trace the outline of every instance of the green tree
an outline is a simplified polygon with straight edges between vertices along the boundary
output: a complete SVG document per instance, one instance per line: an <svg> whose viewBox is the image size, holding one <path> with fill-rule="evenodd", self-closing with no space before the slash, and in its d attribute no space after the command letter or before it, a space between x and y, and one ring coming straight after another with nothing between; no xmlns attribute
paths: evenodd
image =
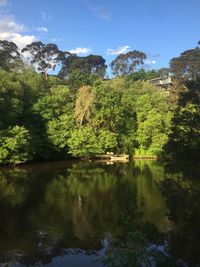
<svg viewBox="0 0 200 267"><path fill-rule="evenodd" d="M68 140L71 136L72 133L75 128L75 121L73 115L64 114L56 118L55 118L51 120L47 123L47 131L48 137L51 142L56 148L59 151L63 151L65 154L65 156L68 152Z"/></svg>
<svg viewBox="0 0 200 267"><path fill-rule="evenodd" d="M132 51L130 51L125 54L121 54L116 57L111 63L111 68L114 75L129 75L134 72L137 68L144 64L144 60L146 59L146 54L140 51L134 50Z"/></svg>
<svg viewBox="0 0 200 267"><path fill-rule="evenodd" d="M192 80L196 81L200 79L200 47L196 47L196 48L184 51L184 52L180 53L182 54L178 57L172 58L170 62L170 68L172 73L174 73L175 77L180 78L187 80Z"/></svg>
<svg viewBox="0 0 200 267"><path fill-rule="evenodd" d="M11 125L14 125L19 122L20 116L22 115L23 111L23 105L24 91L22 86L14 73L9 73L5 71L1 70L0 71L0 129L4 129Z"/></svg>
<svg viewBox="0 0 200 267"><path fill-rule="evenodd" d="M130 88L130 84L124 78L118 77L108 81L102 81L96 82L95 86L97 97L95 108L95 112L93 121L93 125L96 127L97 131L106 130L114 135L118 145L115 145L114 150L119 153L124 152L129 153L133 153L134 149L134 143L136 135L136 116L134 104L135 102L134 92Z"/></svg>
<svg viewBox="0 0 200 267"><path fill-rule="evenodd" d="M171 130L172 124L172 118L173 114L171 110L167 101L167 96L164 91L158 91L155 87L154 91L150 91L142 95L137 99L136 106L137 120L138 124L137 135L137 139L139 147L136 152L136 154L143 155L159 155L164 152L164 146L168 141Z"/></svg>
<svg viewBox="0 0 200 267"><path fill-rule="evenodd" d="M102 150L97 140L97 136L95 132L94 133L94 129L89 126L83 126L78 129L76 129L72 132L71 136L68 141L69 151L70 154L77 157L84 157L93 156L102 152Z"/></svg>
<svg viewBox="0 0 200 267"><path fill-rule="evenodd" d="M48 93L47 93L36 102L33 107L33 112L40 115L44 120L44 121L48 121L59 118L60 115L65 114L69 114L72 112L73 108L73 101L72 96L70 93L69 88L63 85L57 85L50 88L50 89Z"/></svg>
<svg viewBox="0 0 200 267"><path fill-rule="evenodd" d="M133 81L143 80L144 81L148 81L148 80L160 77L160 72L156 70L149 70L147 71L143 69L139 70L134 72L130 75L127 77Z"/></svg>
<svg viewBox="0 0 200 267"><path fill-rule="evenodd" d="M68 145L67 143L75 124L73 113L74 108L73 97L67 87L63 85L54 85L43 97L39 98L37 102L33 105L32 110L33 121L30 126L32 132L34 137L34 144L37 151L36 156L38 154L40 158L48 159L57 156L61 153L66 156L68 149Z"/></svg>
<svg viewBox="0 0 200 267"><path fill-rule="evenodd" d="M198 104L193 104L195 103L188 102L186 105L182 106L178 106L173 120L173 124L172 133L170 136L170 141L167 147L167 152L179 157L184 158L190 157L193 156L198 157L200 149L200 109Z"/></svg>
<svg viewBox="0 0 200 267"><path fill-rule="evenodd" d="M20 55L18 46L13 42L12 42L5 40L0 40L0 68L1 68L8 71L9 70L12 68L17 61L20 61Z"/></svg>
<svg viewBox="0 0 200 267"><path fill-rule="evenodd" d="M65 77L69 78L71 73L72 74L75 71L77 71L87 76L87 75L92 74L98 77L104 77L106 69L105 60L102 56L96 55L91 55L84 57L80 57L75 54L69 56L63 60L62 67L59 74L62 78L66 78Z"/></svg>
<svg viewBox="0 0 200 267"><path fill-rule="evenodd" d="M75 116L77 124L80 126L84 123L84 121L86 122L91 120L91 118L94 106L94 103L96 96L95 92L91 86L83 86L77 91L75 105Z"/></svg>
<svg viewBox="0 0 200 267"><path fill-rule="evenodd" d="M115 151L117 150L118 141L117 140L117 134L107 130L103 129L99 131L98 136L98 141L103 153Z"/></svg>
<svg viewBox="0 0 200 267"><path fill-rule="evenodd" d="M22 163L31 160L31 147L30 140L31 142L30 134L27 129L23 127L17 126L13 127L10 127L6 130L0 131L0 163L3 164L9 164L7 163L15 164Z"/></svg>
<svg viewBox="0 0 200 267"><path fill-rule="evenodd" d="M93 85L95 81L99 79L99 77L94 74L89 73L85 73L77 69L76 69L72 71L71 71L67 78L65 81L68 86L71 90L72 92L76 92L80 87L88 85L91 86Z"/></svg>
<svg viewBox="0 0 200 267"><path fill-rule="evenodd" d="M49 69L53 69L54 70L56 66L63 56L63 52L61 52L58 48L56 44L48 43L50 44L45 44L40 41L36 41L38 42L34 42L28 45L24 48L22 49L22 53L27 52L30 54L31 58L31 62L32 64L36 64L38 71L42 71L45 75L45 78L47 81L48 77L48 71Z"/></svg>

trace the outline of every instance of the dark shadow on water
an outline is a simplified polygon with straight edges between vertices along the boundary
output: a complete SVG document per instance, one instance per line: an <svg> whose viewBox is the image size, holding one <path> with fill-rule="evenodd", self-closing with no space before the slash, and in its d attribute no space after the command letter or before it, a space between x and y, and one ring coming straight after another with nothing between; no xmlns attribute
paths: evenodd
<svg viewBox="0 0 200 267"><path fill-rule="evenodd" d="M131 233L140 233L144 236L147 243L166 248L167 253L173 256L175 264L180 258L190 266L198 266L200 252L199 219L198 210L200 210L199 182L186 177L187 173L180 167L178 173L173 167L154 161L138 161L122 164L118 163L110 165L103 163L71 162L57 162L41 164L26 165L16 168L0 168L0 263L4 266L29 266L38 264L49 266L79 266L81 261L83 266L103 266L100 262L96 263L95 259L103 255L108 245L117 246L122 242L126 242L126 238ZM172 266L172 262L168 265L169 257L159 266Z"/></svg>

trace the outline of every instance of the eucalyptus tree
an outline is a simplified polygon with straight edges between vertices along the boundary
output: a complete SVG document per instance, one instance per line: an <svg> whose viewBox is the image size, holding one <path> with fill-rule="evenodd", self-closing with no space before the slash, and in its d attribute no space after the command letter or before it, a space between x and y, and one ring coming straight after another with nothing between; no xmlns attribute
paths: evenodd
<svg viewBox="0 0 200 267"><path fill-rule="evenodd" d="M15 62L20 60L20 55L18 46L13 42L12 42L5 40L0 40L0 67L5 70L8 71L10 70Z"/></svg>
<svg viewBox="0 0 200 267"><path fill-rule="evenodd" d="M59 74L62 78L67 77L68 79L70 75L74 73L74 71L79 72L79 74L91 75L95 75L98 77L104 77L106 69L105 60L102 56L96 55L91 55L84 57L80 57L75 54L72 54L67 57L64 58L62 65L62 67Z"/></svg>
<svg viewBox="0 0 200 267"><path fill-rule="evenodd" d="M137 50L132 50L134 51L130 51L125 54L119 54L111 63L111 68L114 75L119 75L117 76L125 75L129 75L136 71L138 68L144 64L144 61L147 57L145 53Z"/></svg>
<svg viewBox="0 0 200 267"><path fill-rule="evenodd" d="M172 58L170 62L170 65L171 71L175 76L177 78L181 78L185 80L196 81L200 79L200 48L198 45L197 47L193 49L187 50L181 53L179 57ZM198 43L200 46L200 41Z"/></svg>
<svg viewBox="0 0 200 267"><path fill-rule="evenodd" d="M32 64L35 64L37 70L42 72L45 74L45 78L47 81L48 77L48 72L51 68L52 69L54 70L56 66L63 58L65 53L59 50L57 45L52 43L45 44L40 41L39 41L31 43L24 48L22 49L22 53L23 53L27 52L29 56L30 55Z"/></svg>

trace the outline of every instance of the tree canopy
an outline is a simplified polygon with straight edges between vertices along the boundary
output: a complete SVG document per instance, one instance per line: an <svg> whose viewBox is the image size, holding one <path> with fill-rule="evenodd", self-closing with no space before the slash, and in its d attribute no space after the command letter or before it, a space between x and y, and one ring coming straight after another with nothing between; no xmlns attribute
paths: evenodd
<svg viewBox="0 0 200 267"><path fill-rule="evenodd" d="M22 50L23 54L24 52L28 52L30 54L31 58L31 62L32 64L36 64L37 66L38 71L42 71L45 75L46 80L47 78L49 68L50 69L55 69L56 66L58 62L62 59L63 55L63 51L62 53L58 48L57 45L52 43L46 44L45 44L40 41L36 41L38 42L34 42L28 45L24 48Z"/></svg>
<svg viewBox="0 0 200 267"><path fill-rule="evenodd" d="M196 48L184 51L185 52L182 52L180 56L171 59L170 64L171 72L174 73L175 77L180 78L187 80L193 80L195 81L200 79L200 47L196 47Z"/></svg>
<svg viewBox="0 0 200 267"><path fill-rule="evenodd" d="M111 68L114 75L129 75L134 72L137 68L144 64L144 61L147 57L145 53L137 50L132 50L134 51L130 51L125 54L121 54L116 57L111 63Z"/></svg>
<svg viewBox="0 0 200 267"><path fill-rule="evenodd" d="M5 70L9 71L11 67L12 69L12 64L18 60L20 60L20 55L18 46L13 42L12 42L5 40L0 40L0 67Z"/></svg>
<svg viewBox="0 0 200 267"><path fill-rule="evenodd" d="M6 41L0 41L0 53L2 53L0 75L0 164L18 163L33 160L45 160L57 158L80 157L89 157L108 152L121 153L137 156L156 156L160 157L170 155L174 157L190 155L197 157L200 150L200 142L199 137L200 129L199 120L200 116L199 71L198 59L199 47L182 53L180 57L171 60L171 70L146 70L142 68L146 55L142 52L134 50L119 56L112 62L112 67L116 76L111 79L103 79L106 70L105 59L97 55L91 55L83 57L60 51L56 45L39 42L35 42L27 46L23 50L31 55L31 63L37 67L37 71L25 66L19 70L12 67L16 60L20 60L20 54L18 48L14 43ZM175 77L169 90L151 85L148 80L155 77L160 77L162 71L173 71ZM50 75L47 80L48 71L60 62L62 62L60 75ZM45 76L39 72L45 72Z"/></svg>
<svg viewBox="0 0 200 267"><path fill-rule="evenodd" d="M105 60L102 56L96 55L91 55L84 57L77 56L76 54L72 54L65 58L62 63L62 67L60 71L59 76L64 78L65 77L69 77L74 71L78 71L83 74L87 75L92 74L103 78L105 74L106 69Z"/></svg>

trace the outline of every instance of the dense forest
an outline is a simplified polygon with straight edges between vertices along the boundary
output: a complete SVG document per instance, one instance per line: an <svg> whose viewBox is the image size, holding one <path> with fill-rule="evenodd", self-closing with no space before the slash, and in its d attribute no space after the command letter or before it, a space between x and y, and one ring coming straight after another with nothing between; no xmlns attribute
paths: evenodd
<svg viewBox="0 0 200 267"><path fill-rule="evenodd" d="M56 44L45 44L41 42L34 42L20 51L15 43L7 41L0 41L0 164L16 164L30 161L77 157L90 157L108 152L121 153L137 156L153 156L173 158L198 157L200 149L200 46L185 51L170 61L169 68L157 70L145 70L144 61L147 57L145 53L136 50L123 54L118 55L111 63L110 67L113 74L111 79L107 78L106 73L107 66L103 57L98 55L91 55L83 57L64 51L60 51ZM173 82L170 90L154 86L148 81L154 78L165 77L171 77ZM51 74L55 68L59 69L56 76Z"/></svg>

